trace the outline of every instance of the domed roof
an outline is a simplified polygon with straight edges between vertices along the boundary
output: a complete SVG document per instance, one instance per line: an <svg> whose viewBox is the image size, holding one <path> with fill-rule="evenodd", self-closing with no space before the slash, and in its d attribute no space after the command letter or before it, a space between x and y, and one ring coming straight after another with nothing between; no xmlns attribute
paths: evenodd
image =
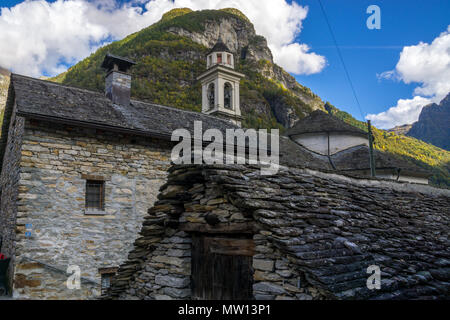
<svg viewBox="0 0 450 320"><path fill-rule="evenodd" d="M232 53L231 51L222 40L223 39L219 39L212 49L208 52L208 55L214 52L225 52Z"/></svg>

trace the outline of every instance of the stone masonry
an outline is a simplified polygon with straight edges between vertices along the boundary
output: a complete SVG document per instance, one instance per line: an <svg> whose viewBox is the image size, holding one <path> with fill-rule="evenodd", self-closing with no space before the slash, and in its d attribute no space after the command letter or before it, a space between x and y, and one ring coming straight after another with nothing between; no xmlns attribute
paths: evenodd
<svg viewBox="0 0 450 320"><path fill-rule="evenodd" d="M15 232L14 298L62 299L68 298L75 299L99 296L100 284L99 268L119 266L126 257L142 224L145 213L155 200L160 187L165 181L170 160L170 147L161 141L77 127L51 125L27 119L23 132L18 185L17 218ZM85 213L85 191L86 179L92 176L99 177L105 181L105 210L100 214ZM80 266L82 280L81 289L68 290L65 283L69 275L63 273L71 265ZM4 201L2 211L8 210L9 201Z"/></svg>
<svg viewBox="0 0 450 320"><path fill-rule="evenodd" d="M193 234L212 236L227 233L251 234L254 242L253 267L253 295L255 299L444 299L449 297L450 259L448 231L450 220L450 191L431 187L370 179L358 179L310 170L282 167L275 176L261 176L257 167L234 165L178 165L170 167L168 181L162 188L155 205L144 219L144 225L125 263L121 265L106 298L121 299L192 299L189 270L191 266L189 240ZM378 266L381 271L381 287L378 291L367 288L368 266ZM217 220L212 224L211 215Z"/></svg>

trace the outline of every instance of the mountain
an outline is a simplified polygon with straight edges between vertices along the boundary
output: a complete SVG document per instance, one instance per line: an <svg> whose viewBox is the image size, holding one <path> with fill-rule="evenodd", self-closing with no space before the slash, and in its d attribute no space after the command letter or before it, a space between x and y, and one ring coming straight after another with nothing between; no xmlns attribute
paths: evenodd
<svg viewBox="0 0 450 320"><path fill-rule="evenodd" d="M392 132L398 135L406 135L408 133L412 126L412 124L406 124L404 125L397 126L395 127L386 131L391 132Z"/></svg>
<svg viewBox="0 0 450 320"><path fill-rule="evenodd" d="M309 89L297 83L295 79L275 63L265 38L256 34L253 24L238 10L232 9L193 11L189 9L175 9L163 15L160 21L119 41L107 45L53 80L66 84L96 90L104 90L104 72L100 67L102 60L107 52L134 59L137 63L133 68L132 96L141 100L154 102L185 109L200 111L201 101L201 89L196 77L206 70L205 54L217 41L219 36L235 55L236 61L236 70L245 74L246 78L241 83L240 91L241 97L241 107L244 118L243 125L248 127L267 128L277 127L282 130L293 125L296 121L317 109L323 109L324 102Z"/></svg>
<svg viewBox="0 0 450 320"><path fill-rule="evenodd" d="M163 15L160 21L142 30L101 48L90 56L51 80L65 84L100 91L104 91L104 71L100 66L106 53L110 52L117 55L133 59L138 63L133 68L132 96L138 99L196 111L201 109L201 86L195 78L206 70L205 55L221 36L226 45L235 53L237 71L244 73L247 77L241 81L241 107L244 118L243 126L255 128L279 128L282 132L287 128L292 127L295 122L317 109L325 110L351 124L366 130L366 123L357 120L350 115L323 101L309 89L296 82L296 80L275 63L265 38L256 34L253 24L238 10L232 9L193 11L189 9L175 9ZM417 164L433 173L431 183L437 186L450 187L450 152L438 148L416 139L374 128L375 148L391 153L404 160Z"/></svg>
<svg viewBox="0 0 450 320"><path fill-rule="evenodd" d="M450 151L450 93L438 104L430 104L424 107L423 108L419 117L418 121L413 124L411 128L407 133L407 135L424 141L444 149Z"/></svg>
<svg viewBox="0 0 450 320"><path fill-rule="evenodd" d="M7 95L9 83L10 76L10 72L6 69L0 67L0 119L1 123L3 121L4 109L6 102ZM1 127L0 129L0 135L1 133Z"/></svg>

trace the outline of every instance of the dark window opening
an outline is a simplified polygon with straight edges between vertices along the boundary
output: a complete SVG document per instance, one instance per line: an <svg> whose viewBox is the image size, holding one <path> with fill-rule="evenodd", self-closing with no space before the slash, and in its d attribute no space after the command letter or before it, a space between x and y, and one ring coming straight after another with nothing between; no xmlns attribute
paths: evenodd
<svg viewBox="0 0 450 320"><path fill-rule="evenodd" d="M88 180L86 182L86 197L85 195L86 203L86 208L89 209L104 210L104 200L105 196L104 189L104 181L100 181Z"/></svg>
<svg viewBox="0 0 450 320"><path fill-rule="evenodd" d="M224 107L230 109L232 109L232 86L227 81L224 86Z"/></svg>
<svg viewBox="0 0 450 320"><path fill-rule="evenodd" d="M214 83L211 83L210 85L209 83L207 95L209 106L210 109L214 108L215 104L215 87Z"/></svg>
<svg viewBox="0 0 450 320"><path fill-rule="evenodd" d="M101 294L105 294L110 287L112 277L116 274L112 273L105 273L101 274Z"/></svg>
<svg viewBox="0 0 450 320"><path fill-rule="evenodd" d="M217 54L217 63L222 63L222 54Z"/></svg>

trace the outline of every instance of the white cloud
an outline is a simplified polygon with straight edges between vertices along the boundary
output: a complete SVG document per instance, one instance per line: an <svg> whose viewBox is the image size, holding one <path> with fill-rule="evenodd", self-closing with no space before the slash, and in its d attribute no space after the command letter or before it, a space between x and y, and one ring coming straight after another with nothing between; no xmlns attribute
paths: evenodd
<svg viewBox="0 0 450 320"><path fill-rule="evenodd" d="M419 96L416 96L412 99L399 99L396 106L388 109L388 110L375 115L376 114L369 114L366 118L372 121L375 126L380 128L387 129L392 128L398 125L410 124L418 120L422 107L432 102L430 99Z"/></svg>
<svg viewBox="0 0 450 320"><path fill-rule="evenodd" d="M417 45L404 47L400 54L400 58L394 70L384 72L378 75L378 79L393 79L402 81L407 84L418 82L419 86L415 88L413 99L402 99L398 100L397 105L384 112L375 115L373 114L368 115L367 118L372 120L376 126L383 128L389 128L394 126L413 122L417 121L422 107L431 102L438 102L444 98L450 91L450 24L446 31L442 33L429 44L421 42Z"/></svg>
<svg viewBox="0 0 450 320"><path fill-rule="evenodd" d="M307 17L308 9L293 2L289 4L284 0L248 0L244 1L226 0L132 0L120 6L115 0L58 0L52 4L42 0L27 0L11 8L2 8L0 16L0 42L2 46L0 53L0 65L11 69L15 72L33 76L45 74L55 75L65 69L65 63L72 64L84 58L109 39L117 40L152 24L160 19L163 13L178 7L188 7L194 10L233 7L240 9L254 24L257 33L266 37L276 62L290 72L298 74L308 74L320 72L326 65L325 57L312 53L307 45L296 43L295 40L302 28L302 21ZM139 4L145 4L146 11L142 10Z"/></svg>

